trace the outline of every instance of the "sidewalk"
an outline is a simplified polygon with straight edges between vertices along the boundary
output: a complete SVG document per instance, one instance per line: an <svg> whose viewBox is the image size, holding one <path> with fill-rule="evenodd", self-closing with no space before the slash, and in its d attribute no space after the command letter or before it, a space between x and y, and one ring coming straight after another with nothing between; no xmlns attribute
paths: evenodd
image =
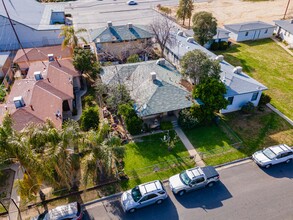
<svg viewBox="0 0 293 220"><path fill-rule="evenodd" d="M74 121L78 121L80 119L82 112L82 95L83 97L86 93L87 91L87 87L84 77L82 81L82 82L84 85L84 89L77 92L76 97L76 103L77 115L71 117L71 119L76 120Z"/></svg>
<svg viewBox="0 0 293 220"><path fill-rule="evenodd" d="M205 165L204 161L203 161L198 153L194 148L193 146L180 127L177 127L174 129L180 139L181 140L188 151L188 154L189 152L190 156L194 156L194 159L197 165L197 166L204 167Z"/></svg>

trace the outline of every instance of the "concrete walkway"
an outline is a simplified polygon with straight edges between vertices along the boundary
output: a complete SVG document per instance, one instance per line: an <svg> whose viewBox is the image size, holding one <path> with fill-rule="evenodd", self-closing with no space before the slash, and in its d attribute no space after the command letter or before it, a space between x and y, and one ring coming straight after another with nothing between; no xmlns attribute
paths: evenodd
<svg viewBox="0 0 293 220"><path fill-rule="evenodd" d="M196 161L197 166L204 167L205 165L204 161L201 158L199 154L195 149L180 127L177 127L174 129L180 139L181 140L188 151L189 155L194 157L195 163Z"/></svg>
<svg viewBox="0 0 293 220"><path fill-rule="evenodd" d="M80 119L82 112L82 95L83 97L86 93L87 91L87 87L84 77L82 82L84 85L84 89L77 92L76 97L76 103L77 115L71 117L71 119L76 120L74 121L78 121Z"/></svg>
<svg viewBox="0 0 293 220"><path fill-rule="evenodd" d="M293 126L293 121L285 115L279 111L279 110L274 107L269 103L267 105L268 109L269 108L276 113L290 124Z"/></svg>
<svg viewBox="0 0 293 220"><path fill-rule="evenodd" d="M289 49L282 43L278 41L275 37L271 37L272 41L273 40L287 52L292 56L293 56L293 52Z"/></svg>

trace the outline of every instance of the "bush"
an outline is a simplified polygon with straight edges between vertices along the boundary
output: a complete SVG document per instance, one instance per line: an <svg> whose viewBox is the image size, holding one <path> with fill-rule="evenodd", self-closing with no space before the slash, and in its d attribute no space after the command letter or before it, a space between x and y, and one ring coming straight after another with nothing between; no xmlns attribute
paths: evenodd
<svg viewBox="0 0 293 220"><path fill-rule="evenodd" d="M196 127L199 123L198 119L195 117L193 115L189 109L184 109L182 110L181 110L179 114L178 123L182 128L186 129L190 129Z"/></svg>
<svg viewBox="0 0 293 220"><path fill-rule="evenodd" d="M91 129L98 129L99 123L99 110L97 106L93 107L89 107L84 110L83 110L80 121L81 125L81 129L85 131L87 131Z"/></svg>
<svg viewBox="0 0 293 220"><path fill-rule="evenodd" d="M212 51L215 51L219 49L219 43L214 41L211 45L210 48Z"/></svg>
<svg viewBox="0 0 293 220"><path fill-rule="evenodd" d="M228 43L224 41L220 41L222 42L219 42L219 50L226 50L228 47Z"/></svg>
<svg viewBox="0 0 293 220"><path fill-rule="evenodd" d="M142 119L139 118L136 113L132 106L129 104L122 104L118 106L118 114L122 115L126 125L128 132L133 135L140 134L143 126L143 123Z"/></svg>
<svg viewBox="0 0 293 220"><path fill-rule="evenodd" d="M0 103L4 102L6 94L6 90L4 85L2 83L0 86Z"/></svg>
<svg viewBox="0 0 293 220"><path fill-rule="evenodd" d="M169 121L162 121L160 124L161 131L162 130L169 130L173 129L173 124Z"/></svg>
<svg viewBox="0 0 293 220"><path fill-rule="evenodd" d="M95 97L92 95L87 95L84 99L85 105L92 106L95 104L93 102L95 101Z"/></svg>
<svg viewBox="0 0 293 220"><path fill-rule="evenodd" d="M244 113L249 114L254 112L255 107L253 103L252 102L248 102L242 106L241 111Z"/></svg>
<svg viewBox="0 0 293 220"><path fill-rule="evenodd" d="M127 59L127 63L133 63L140 62L139 56L136 54L132 54L134 55L130 55Z"/></svg>
<svg viewBox="0 0 293 220"><path fill-rule="evenodd" d="M268 95L264 93L263 92L260 98L259 105L267 105L265 104L270 103L271 99L272 98Z"/></svg>

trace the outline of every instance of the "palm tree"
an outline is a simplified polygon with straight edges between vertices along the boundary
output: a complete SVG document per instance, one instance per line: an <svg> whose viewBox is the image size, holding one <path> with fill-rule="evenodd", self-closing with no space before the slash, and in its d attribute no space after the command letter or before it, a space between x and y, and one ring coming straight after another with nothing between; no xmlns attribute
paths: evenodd
<svg viewBox="0 0 293 220"><path fill-rule="evenodd" d="M184 26L185 19L188 18L189 20L189 28L190 26L190 22L192 14L193 8L194 10L193 1L191 0L180 0L178 9L176 13L176 15L178 19L182 19L183 20L183 24Z"/></svg>
<svg viewBox="0 0 293 220"><path fill-rule="evenodd" d="M59 35L59 37L64 37L64 39L62 43L62 49L64 49L68 46L70 46L72 50L78 45L78 43L79 39L85 43L86 45L87 43L87 42L84 37L78 37L77 34L83 33L87 32L87 30L83 28L81 28L76 31L75 30L73 26L62 26L61 28L61 32Z"/></svg>

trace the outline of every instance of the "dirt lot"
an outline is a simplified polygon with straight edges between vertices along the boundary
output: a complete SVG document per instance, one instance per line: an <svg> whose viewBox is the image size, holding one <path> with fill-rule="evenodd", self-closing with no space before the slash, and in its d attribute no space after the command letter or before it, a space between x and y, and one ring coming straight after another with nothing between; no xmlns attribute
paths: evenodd
<svg viewBox="0 0 293 220"><path fill-rule="evenodd" d="M283 18L284 13L288 2L288 0L281 0L261 1L257 2L237 0L208 0L207 2L195 3L195 8L194 13L201 11L206 11L210 12L217 18L218 22L218 26L223 26L223 24L227 24L234 23L259 20L273 24L273 20L277 20ZM287 14L286 18L293 18L293 2L291 2ZM174 12L175 12L176 8L172 8Z"/></svg>

